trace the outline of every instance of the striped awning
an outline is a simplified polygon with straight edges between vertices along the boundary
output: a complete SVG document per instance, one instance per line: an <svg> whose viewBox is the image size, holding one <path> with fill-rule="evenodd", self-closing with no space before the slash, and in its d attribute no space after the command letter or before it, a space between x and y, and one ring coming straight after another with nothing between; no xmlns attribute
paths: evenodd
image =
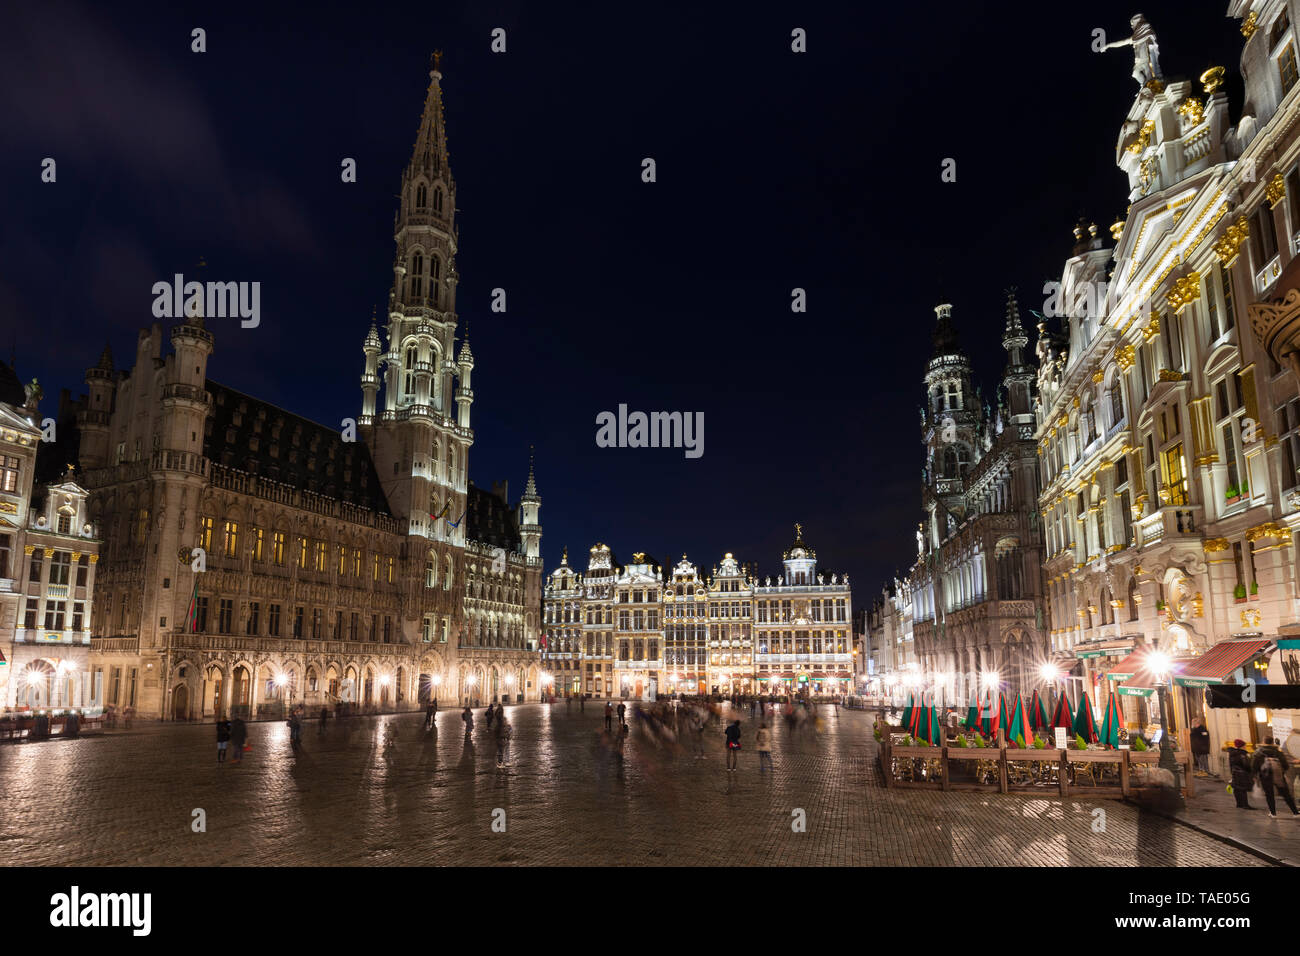
<svg viewBox="0 0 1300 956"><path fill-rule="evenodd" d="M1177 684L1187 687L1204 687L1214 684L1221 684L1237 669L1249 663L1268 649L1274 643L1266 637L1223 641L1213 646L1203 655L1188 662L1174 678Z"/></svg>

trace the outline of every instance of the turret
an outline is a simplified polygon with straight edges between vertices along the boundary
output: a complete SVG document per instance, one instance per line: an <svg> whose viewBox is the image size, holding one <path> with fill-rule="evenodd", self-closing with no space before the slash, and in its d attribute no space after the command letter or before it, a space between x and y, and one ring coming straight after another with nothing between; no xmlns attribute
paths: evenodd
<svg viewBox="0 0 1300 956"><path fill-rule="evenodd" d="M474 367L473 355L466 335L457 358L457 364L459 371L459 386L456 391L455 400L458 406L458 426L462 428L470 428L470 410L474 397L471 385L471 374Z"/></svg>
<svg viewBox="0 0 1300 956"><path fill-rule="evenodd" d="M110 347L107 342L97 365L85 372L85 380L88 390L86 407L78 413L77 417L80 436L79 459L83 469L99 468L109 464L109 424L115 396L116 384Z"/></svg>
<svg viewBox="0 0 1300 956"><path fill-rule="evenodd" d="M363 343L363 353L365 357L365 365L361 380L361 386L363 393L363 407L359 424L368 425L373 423L377 405L377 395L379 386L378 365L382 351L382 345L379 337L375 318L372 313L371 325Z"/></svg>
<svg viewBox="0 0 1300 956"><path fill-rule="evenodd" d="M538 522L538 514L541 504L541 499L537 492L535 481L533 453L530 446L530 468L525 490L520 503L522 521L520 531L525 555L531 558L540 556L540 541L542 529Z"/></svg>

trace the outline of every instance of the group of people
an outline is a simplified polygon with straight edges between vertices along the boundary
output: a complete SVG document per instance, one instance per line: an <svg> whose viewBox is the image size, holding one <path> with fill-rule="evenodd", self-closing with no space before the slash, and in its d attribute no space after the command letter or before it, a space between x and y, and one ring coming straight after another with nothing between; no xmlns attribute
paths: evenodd
<svg viewBox="0 0 1300 956"><path fill-rule="evenodd" d="M241 717L218 720L216 725L217 741L217 763L225 763L228 749L235 751L232 763L239 763L246 748L247 730L245 723Z"/></svg>
<svg viewBox="0 0 1300 956"><path fill-rule="evenodd" d="M1277 745L1276 739L1270 736L1255 751L1253 757L1246 749L1246 741L1237 738L1228 752L1231 787L1238 809L1252 809L1247 798L1256 782L1264 794L1270 816L1276 817L1276 793L1280 793L1293 815L1300 816L1287 776L1293 765L1292 757Z"/></svg>
<svg viewBox="0 0 1300 956"><path fill-rule="evenodd" d="M499 767L504 766L508 756L509 743L513 733L513 728L507 717L503 703L494 705L490 703L484 714L486 731L494 737L496 749L496 760ZM468 747L472 739L475 722L472 708L467 704L460 715L465 727L465 740ZM432 715L436 713L436 705L432 711L426 711L426 729L432 729Z"/></svg>

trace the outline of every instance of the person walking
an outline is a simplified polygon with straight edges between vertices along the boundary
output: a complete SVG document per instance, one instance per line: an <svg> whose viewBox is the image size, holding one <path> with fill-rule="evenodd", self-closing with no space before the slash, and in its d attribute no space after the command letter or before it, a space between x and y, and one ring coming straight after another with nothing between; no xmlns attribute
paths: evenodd
<svg viewBox="0 0 1300 956"><path fill-rule="evenodd" d="M462 713L462 720L465 726L465 739L470 740L474 725L474 720L471 708L467 704Z"/></svg>
<svg viewBox="0 0 1300 956"><path fill-rule="evenodd" d="M504 767L511 733L511 729L504 715L502 714L497 717L495 738L496 746L496 758L498 767Z"/></svg>
<svg viewBox="0 0 1300 956"><path fill-rule="evenodd" d="M435 707L431 700L426 706L425 713L424 729L428 730L431 728L435 711Z"/></svg>
<svg viewBox="0 0 1300 956"><path fill-rule="evenodd" d="M580 713L585 713L585 702L588 696L584 694L579 698L580 706Z"/></svg>
<svg viewBox="0 0 1300 956"><path fill-rule="evenodd" d="M626 726L626 703L620 702L617 709L618 718L621 726Z"/></svg>
<svg viewBox="0 0 1300 956"><path fill-rule="evenodd" d="M1282 748L1290 759L1290 768L1283 777L1294 795L1296 785L1295 780L1300 771L1300 733L1291 733L1286 739Z"/></svg>
<svg viewBox="0 0 1300 956"><path fill-rule="evenodd" d="M234 752L233 763L241 762L247 736L247 729L245 723L241 717L235 716L230 723L230 747Z"/></svg>
<svg viewBox="0 0 1300 956"><path fill-rule="evenodd" d="M487 730L491 733L494 717L494 710L493 706L490 702L485 712L486 726Z"/></svg>
<svg viewBox="0 0 1300 956"><path fill-rule="evenodd" d="M1233 747L1228 750L1228 759L1231 778L1231 787L1238 809L1253 809L1248 803L1248 796L1253 783L1253 777L1249 756L1245 749L1245 741L1239 738L1233 741Z"/></svg>
<svg viewBox="0 0 1300 956"><path fill-rule="evenodd" d="M604 726L605 730L612 730L613 712L613 707L612 703L607 701L604 710Z"/></svg>
<svg viewBox="0 0 1300 956"><path fill-rule="evenodd" d="M697 711L692 716L692 724L691 728L696 747L696 759L706 759L704 743L706 724L702 714Z"/></svg>
<svg viewBox="0 0 1300 956"><path fill-rule="evenodd" d="M737 771L738 753L741 748L740 739L741 735L740 720L734 720L727 728L725 733L727 756L727 770L731 772Z"/></svg>
<svg viewBox="0 0 1300 956"><path fill-rule="evenodd" d="M322 706L319 714L318 735L324 735L327 730L327 724L329 717L329 713L326 706Z"/></svg>
<svg viewBox="0 0 1300 956"><path fill-rule="evenodd" d="M1252 765L1264 792L1270 816L1276 817L1275 789L1279 792L1294 816L1300 816L1295 800L1286 782L1285 773L1290 768L1290 760L1286 753L1277 747L1275 739L1271 736L1266 738L1264 744L1256 750Z"/></svg>
<svg viewBox="0 0 1300 956"><path fill-rule="evenodd" d="M1194 757L1196 769L1202 775L1209 776L1210 735L1203 718L1198 717L1193 720L1193 725L1190 730L1191 744L1191 751Z"/></svg>
<svg viewBox="0 0 1300 956"><path fill-rule="evenodd" d="M217 759L218 763L224 763L231 734L231 726L229 721L223 719L217 721L216 729L217 745Z"/></svg>
<svg viewBox="0 0 1300 956"><path fill-rule="evenodd" d="M301 748L301 721L297 709L293 709L287 722L290 729L290 742L292 751L296 754Z"/></svg>
<svg viewBox="0 0 1300 956"><path fill-rule="evenodd" d="M764 722L756 733L756 748L758 753L760 773L764 772L765 768L772 769L771 738L771 732Z"/></svg>

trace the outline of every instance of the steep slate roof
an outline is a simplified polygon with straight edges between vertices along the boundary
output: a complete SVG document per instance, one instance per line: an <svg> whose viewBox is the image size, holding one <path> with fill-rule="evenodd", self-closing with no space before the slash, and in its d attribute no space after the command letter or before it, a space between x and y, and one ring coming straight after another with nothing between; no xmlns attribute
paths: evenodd
<svg viewBox="0 0 1300 956"><path fill-rule="evenodd" d="M13 367L0 360L0 401L22 408L26 401L26 394L24 388Z"/></svg>
<svg viewBox="0 0 1300 956"><path fill-rule="evenodd" d="M468 516L467 539L516 552L522 551L521 539L513 510L501 495L476 487L471 480L468 486L467 503Z"/></svg>
<svg viewBox="0 0 1300 956"><path fill-rule="evenodd" d="M214 398L205 427L203 454L213 461L318 494L348 502L388 515L389 508L367 446L362 441L344 442L339 431L311 421L208 379L204 385Z"/></svg>

